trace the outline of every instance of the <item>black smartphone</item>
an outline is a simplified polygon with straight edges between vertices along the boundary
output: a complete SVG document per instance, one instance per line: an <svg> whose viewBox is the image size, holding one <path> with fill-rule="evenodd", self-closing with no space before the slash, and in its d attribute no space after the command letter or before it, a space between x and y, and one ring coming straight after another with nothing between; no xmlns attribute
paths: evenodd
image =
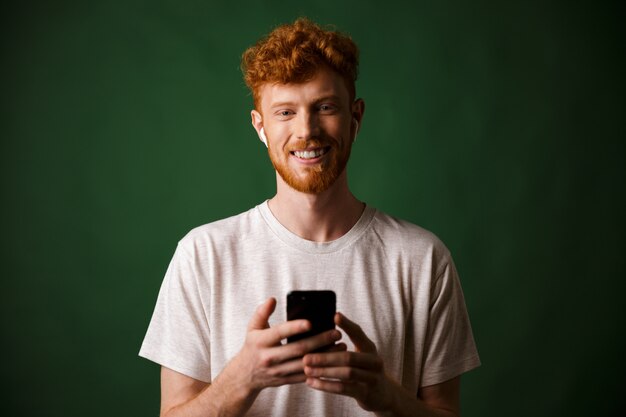
<svg viewBox="0 0 626 417"><path fill-rule="evenodd" d="M320 291L291 291L287 296L287 320L305 319L311 322L312 328L308 331L288 338L288 343L294 342L335 328L334 317L336 310L336 296L334 292L330 290L322 290Z"/></svg>

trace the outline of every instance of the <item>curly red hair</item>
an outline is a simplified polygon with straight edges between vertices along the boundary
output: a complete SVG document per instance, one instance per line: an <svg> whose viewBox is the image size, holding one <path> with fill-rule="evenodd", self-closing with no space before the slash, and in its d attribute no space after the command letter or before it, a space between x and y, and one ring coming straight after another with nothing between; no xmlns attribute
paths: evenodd
<svg viewBox="0 0 626 417"><path fill-rule="evenodd" d="M344 78L352 101L356 97L355 82L357 78L359 53L357 46L350 37L336 31L324 29L306 18L299 18L292 24L281 25L243 53L241 62L241 66L245 82L253 95L255 107L259 109L260 99L260 87L266 83L301 83L311 79L320 67L326 65L333 69Z"/></svg>

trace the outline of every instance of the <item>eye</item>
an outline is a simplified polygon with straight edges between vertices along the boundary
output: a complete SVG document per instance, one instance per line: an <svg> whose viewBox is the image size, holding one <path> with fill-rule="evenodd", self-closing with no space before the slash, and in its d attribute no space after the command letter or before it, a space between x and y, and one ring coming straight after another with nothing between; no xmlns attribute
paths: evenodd
<svg viewBox="0 0 626 417"><path fill-rule="evenodd" d="M319 108L320 111L326 113L331 113L335 111L336 111L337 107L335 105L326 103L320 105Z"/></svg>
<svg viewBox="0 0 626 417"><path fill-rule="evenodd" d="M279 110L274 113L277 118L283 120L288 119L294 115L295 114L292 110L286 109L281 109L283 110Z"/></svg>

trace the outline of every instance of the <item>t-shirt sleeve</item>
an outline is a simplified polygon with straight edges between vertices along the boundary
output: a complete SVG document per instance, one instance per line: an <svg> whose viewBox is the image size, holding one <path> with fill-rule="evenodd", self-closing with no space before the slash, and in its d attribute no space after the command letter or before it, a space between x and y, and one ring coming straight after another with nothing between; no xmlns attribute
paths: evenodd
<svg viewBox="0 0 626 417"><path fill-rule="evenodd" d="M464 298L456 269L452 260L448 258L441 271L431 286L430 305L430 310L421 377L420 386L427 386L437 384L453 378L463 373L480 366L480 361L474 340Z"/></svg>
<svg viewBox="0 0 626 417"><path fill-rule="evenodd" d="M211 382L210 351L210 331L198 284L198 273L193 256L179 243L165 275L149 327L138 355L154 362L195 379L206 382Z"/></svg>

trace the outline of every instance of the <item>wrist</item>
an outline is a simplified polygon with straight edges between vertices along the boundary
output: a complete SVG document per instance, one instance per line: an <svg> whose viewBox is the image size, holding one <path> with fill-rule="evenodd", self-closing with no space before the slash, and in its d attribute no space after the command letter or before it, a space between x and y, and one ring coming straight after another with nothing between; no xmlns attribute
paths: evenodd
<svg viewBox="0 0 626 417"><path fill-rule="evenodd" d="M222 371L218 376L212 385L216 392L220 409L226 409L230 410L235 409L244 410L248 410L262 389L253 386L249 373L240 369L235 358Z"/></svg>
<svg viewBox="0 0 626 417"><path fill-rule="evenodd" d="M400 416L403 412L402 408L411 407L411 401L406 401L405 394L403 387L387 375L385 378L385 395L382 404L381 410L375 413L379 417L387 417Z"/></svg>
<svg viewBox="0 0 626 417"><path fill-rule="evenodd" d="M393 414L393 405L395 401L394 386L393 381L386 375L383 380L379 382L376 388L378 392L378 399L376 403L370 410L374 412L377 417L391 417Z"/></svg>

